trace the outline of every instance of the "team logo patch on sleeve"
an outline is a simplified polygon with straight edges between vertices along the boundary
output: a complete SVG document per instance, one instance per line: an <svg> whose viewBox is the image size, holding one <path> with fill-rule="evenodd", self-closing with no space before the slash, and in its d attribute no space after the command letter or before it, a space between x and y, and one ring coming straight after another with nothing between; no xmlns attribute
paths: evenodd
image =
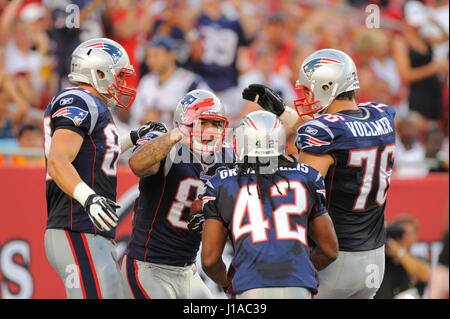
<svg viewBox="0 0 450 319"><path fill-rule="evenodd" d="M64 117L72 120L76 126L80 126L83 121L86 117L88 113L88 112L80 108L73 106L68 106L70 107L65 107L59 110L52 115L52 118L59 117Z"/></svg>
<svg viewBox="0 0 450 319"><path fill-rule="evenodd" d="M317 193L321 194L326 197L326 190L324 189L319 189L321 190L316 190Z"/></svg>
<svg viewBox="0 0 450 319"><path fill-rule="evenodd" d="M304 147L317 146L330 145L330 142L321 140L319 139L306 134L299 134L304 136L301 139L303 146Z"/></svg>
<svg viewBox="0 0 450 319"><path fill-rule="evenodd" d="M209 202L209 201L217 199L215 198L217 197L209 196L203 196L202 201L202 205L204 205Z"/></svg>

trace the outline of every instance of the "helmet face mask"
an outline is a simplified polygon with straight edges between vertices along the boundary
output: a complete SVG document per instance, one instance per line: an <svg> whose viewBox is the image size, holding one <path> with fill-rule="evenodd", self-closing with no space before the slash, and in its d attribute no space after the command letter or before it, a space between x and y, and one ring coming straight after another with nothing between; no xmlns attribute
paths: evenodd
<svg viewBox="0 0 450 319"><path fill-rule="evenodd" d="M129 77L134 77L136 74L133 68L124 68L126 67L120 69L118 73L115 74L115 83L110 84L107 89L107 91L115 101L117 106L127 109L133 104L136 95L136 91L134 89L127 87L126 78Z"/></svg>
<svg viewBox="0 0 450 319"><path fill-rule="evenodd" d="M203 112L192 124L192 130L189 135L184 137L181 141L182 144L189 145L191 151L201 159L208 158L207 162L211 162L211 157L221 151L229 123L225 115L224 106L215 94L209 91L197 89L189 92L180 100L175 111L174 118L174 126L176 127L183 123L187 120L187 109L197 108L203 106L211 106L210 110Z"/></svg>
<svg viewBox="0 0 450 319"><path fill-rule="evenodd" d="M294 107L299 115L302 116L308 115L320 112L323 108L324 109L319 100L315 100L313 91L309 87L305 85L300 85L297 80L296 89L298 92L298 98L294 100Z"/></svg>
<svg viewBox="0 0 450 319"><path fill-rule="evenodd" d="M124 108L129 108L134 101L136 91L132 88L127 86L126 79L135 75L134 69L130 62L128 55L121 45L114 41L106 38L96 38L82 43L73 51L71 63L71 72L68 76L70 81L77 83L84 83L91 86L105 99L108 106L116 106Z"/></svg>

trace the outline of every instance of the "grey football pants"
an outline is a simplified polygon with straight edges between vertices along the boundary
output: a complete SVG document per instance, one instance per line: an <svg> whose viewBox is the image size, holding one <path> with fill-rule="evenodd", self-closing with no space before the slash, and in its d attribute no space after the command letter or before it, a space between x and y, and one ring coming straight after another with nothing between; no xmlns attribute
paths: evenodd
<svg viewBox="0 0 450 319"><path fill-rule="evenodd" d="M63 281L66 291L67 298L72 299L123 298L124 294L120 272L117 260L116 250L112 241L102 236L92 234L73 232L68 230L58 229L47 229L45 233L45 249L48 260Z"/></svg>
<svg viewBox="0 0 450 319"><path fill-rule="evenodd" d="M259 288L251 289L239 294L233 295L232 298L241 299L311 299L312 297L311 291L309 289L301 287L267 287L263 288Z"/></svg>
<svg viewBox="0 0 450 319"><path fill-rule="evenodd" d="M198 272L195 264L182 267L158 264L136 260L125 256L121 267L123 281L126 288L125 297L139 299L209 299L213 298L212 294L201 278Z"/></svg>
<svg viewBox="0 0 450 319"><path fill-rule="evenodd" d="M379 288L383 279L385 267L385 247L383 246L373 250L357 252L352 252L340 251L337 259L327 267L318 273L319 281L318 293L313 297L320 299L372 299Z"/></svg>

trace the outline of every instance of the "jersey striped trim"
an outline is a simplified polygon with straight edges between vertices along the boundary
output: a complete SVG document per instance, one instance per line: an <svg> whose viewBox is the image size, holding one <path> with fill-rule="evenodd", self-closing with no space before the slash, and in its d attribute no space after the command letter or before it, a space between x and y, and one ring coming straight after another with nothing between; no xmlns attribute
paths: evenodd
<svg viewBox="0 0 450 319"><path fill-rule="evenodd" d="M145 245L146 249L144 256L144 261L145 261L147 256L148 250L149 249L148 245L152 231L153 231L154 224L157 217L162 199L165 193L166 187L166 175L164 175L164 180L162 192L159 200L158 205L156 210L155 215L148 233L148 238Z"/></svg>
<svg viewBox="0 0 450 319"><path fill-rule="evenodd" d="M71 248L73 256L78 267L79 271L81 287L83 292L83 297L86 299L102 299L101 291L98 279L92 258L85 235L81 233L65 230L65 232Z"/></svg>
<svg viewBox="0 0 450 319"><path fill-rule="evenodd" d="M139 280L138 273L138 268L136 260L132 259L127 255L126 254L125 259L126 275L129 286L131 290L132 294L135 299L151 299L143 288Z"/></svg>

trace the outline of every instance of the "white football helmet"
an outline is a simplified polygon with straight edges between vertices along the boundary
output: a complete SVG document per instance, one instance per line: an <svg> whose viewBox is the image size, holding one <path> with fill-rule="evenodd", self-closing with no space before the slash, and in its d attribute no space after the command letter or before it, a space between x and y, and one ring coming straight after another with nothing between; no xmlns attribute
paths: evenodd
<svg viewBox="0 0 450 319"><path fill-rule="evenodd" d="M208 103L212 109L202 112L198 120L194 121L190 135L187 139L183 139L181 143L189 144L192 151L203 156L209 156L213 153L217 153L221 150L229 123L225 115L224 106L217 96L210 91L197 89L189 92L179 101L174 114L174 127L176 127L183 123L187 120L186 112L189 107L197 106L203 103ZM204 127L202 128L202 122L209 120L215 122L217 126Z"/></svg>
<svg viewBox="0 0 450 319"><path fill-rule="evenodd" d="M117 106L125 108L129 108L132 104L136 95L136 90L126 86L126 78L135 76L135 72L133 67L130 63L128 55L121 45L114 41L106 38L95 38L82 43L73 51L71 63L71 72L68 76L70 81L77 83L85 83L90 85L96 89L107 101L108 106Z"/></svg>
<svg viewBox="0 0 450 319"><path fill-rule="evenodd" d="M234 144L235 155L241 160L243 160L245 156L252 157L277 157L285 153L286 143L286 133L283 123L271 112L261 110L250 113L241 120L240 125L235 129Z"/></svg>
<svg viewBox="0 0 450 319"><path fill-rule="evenodd" d="M303 62L299 72L299 78L295 88L299 90L299 98L294 101L294 106L300 116L316 113L323 114L338 95L342 93L355 90L360 88L359 83L356 66L350 56L341 51L333 49L323 49L315 52L308 56Z"/></svg>

